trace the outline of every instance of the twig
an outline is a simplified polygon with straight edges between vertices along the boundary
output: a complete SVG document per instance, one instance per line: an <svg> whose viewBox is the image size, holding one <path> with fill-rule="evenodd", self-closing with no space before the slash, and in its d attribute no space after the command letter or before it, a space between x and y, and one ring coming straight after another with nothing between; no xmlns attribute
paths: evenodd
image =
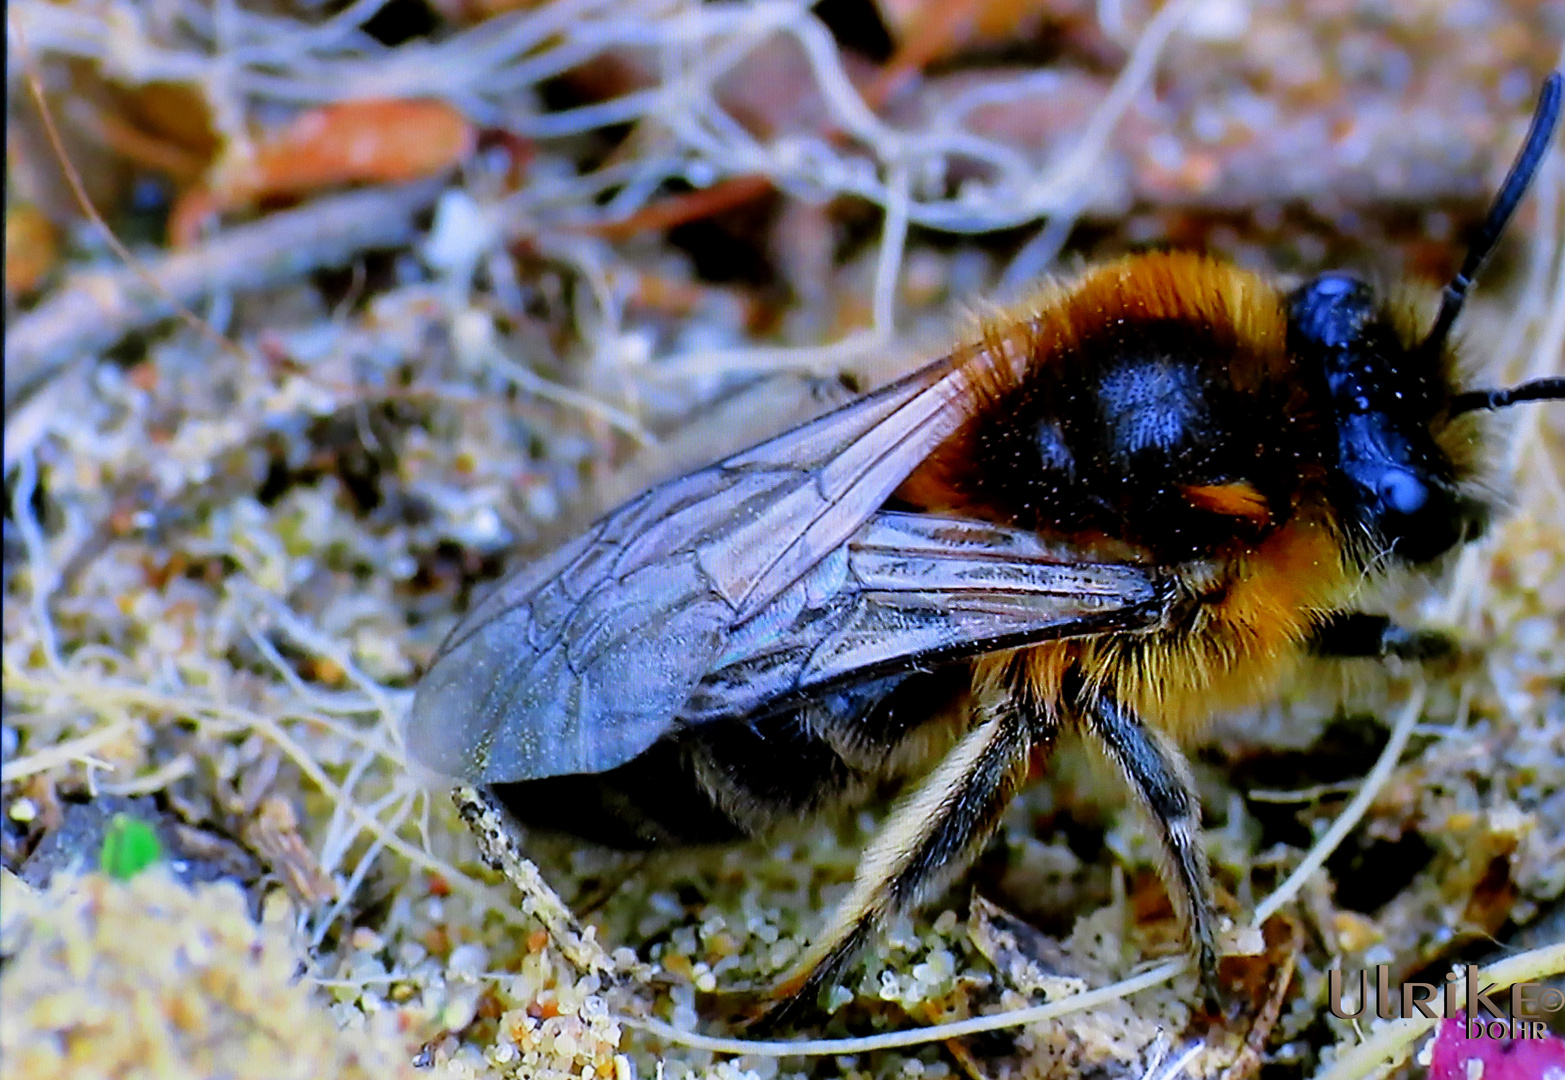
<svg viewBox="0 0 1565 1080"><path fill-rule="evenodd" d="M415 216L432 206L444 182L431 181L397 188L379 188L330 197L223 232L194 250L143 259L143 273L125 267L76 274L54 296L17 321L7 334L4 369L6 414L73 360L111 346L123 336L173 313L171 303L190 305L211 292L258 289L289 281L322 267L341 265L363 249L404 247L416 238Z"/></svg>
<svg viewBox="0 0 1565 1080"><path fill-rule="evenodd" d="M1394 725L1388 742L1354 798L1335 820L1329 830L1314 845L1301 863L1278 888L1255 908L1252 925L1259 927L1294 897L1313 873L1322 866L1336 848L1357 825L1394 770L1421 713L1427 688L1420 682Z"/></svg>
<svg viewBox="0 0 1565 1080"><path fill-rule="evenodd" d="M78 760L124 736L133 728L130 720L120 720L98 728L85 735L49 746L37 752L5 762L0 768L0 783L11 783L32 775L59 767Z"/></svg>
<svg viewBox="0 0 1565 1080"><path fill-rule="evenodd" d="M1080 993L1046 1004L953 1022L857 1038L769 1041L711 1037L683 1030L658 1020L624 1016L617 1018L623 1025L648 1032L673 1043L714 1052L772 1057L839 1055L918 1045L984 1032L1043 1022L1122 998L1167 981L1186 969L1189 961L1179 958L1105 987Z"/></svg>
<svg viewBox="0 0 1565 1080"><path fill-rule="evenodd" d="M707 188L668 197L646 206L621 219L580 226L579 231L590 232L609 240L622 240L641 233L662 231L687 222L705 218L753 201L774 190L771 183L765 176L747 175L723 180Z"/></svg>

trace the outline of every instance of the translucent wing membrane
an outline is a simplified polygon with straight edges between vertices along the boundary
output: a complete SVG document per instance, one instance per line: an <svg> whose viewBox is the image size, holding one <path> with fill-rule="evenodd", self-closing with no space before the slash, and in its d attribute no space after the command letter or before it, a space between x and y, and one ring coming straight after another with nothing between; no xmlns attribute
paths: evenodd
<svg viewBox="0 0 1565 1080"><path fill-rule="evenodd" d="M603 771L632 759L675 724L749 714L778 696L869 677L910 658L946 657L1046 637L1145 623L1157 605L1152 571L1129 566L1086 566L1022 533L988 526L876 512L907 475L967 418L967 370L948 358L845 407L708 468L658 486L598 521L587 533L504 581L458 625L418 687L404 734L413 759L436 771L475 782L500 782Z"/></svg>
<svg viewBox="0 0 1565 1080"><path fill-rule="evenodd" d="M1052 638L1143 628L1159 623L1165 603L1155 570L1146 566L1087 562L1070 550L1043 545L1033 534L979 523L920 515L876 513L848 542L827 556L758 615L732 628L716 664L678 714L683 722L705 722L728 717L763 715L824 689L869 679L913 665L930 665Z"/></svg>

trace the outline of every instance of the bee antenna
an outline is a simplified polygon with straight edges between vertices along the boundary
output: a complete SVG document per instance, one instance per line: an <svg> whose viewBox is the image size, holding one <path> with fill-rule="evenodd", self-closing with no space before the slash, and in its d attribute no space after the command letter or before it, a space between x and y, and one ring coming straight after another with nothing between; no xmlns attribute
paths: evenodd
<svg viewBox="0 0 1565 1080"><path fill-rule="evenodd" d="M1528 401L1565 399L1565 378L1554 377L1538 379L1511 388L1470 390L1455 395L1450 401L1449 414L1454 415L1477 410L1493 410Z"/></svg>
<svg viewBox="0 0 1565 1080"><path fill-rule="evenodd" d="M1437 318L1422 347L1426 354L1435 354L1443 347L1453 323L1458 316L1476 276L1492 252L1499 238L1537 173L1559 121L1564 77L1557 71L1550 74L1544 81L1523 147L1512 165L1491 206L1481 229L1454 278L1444 288Z"/></svg>

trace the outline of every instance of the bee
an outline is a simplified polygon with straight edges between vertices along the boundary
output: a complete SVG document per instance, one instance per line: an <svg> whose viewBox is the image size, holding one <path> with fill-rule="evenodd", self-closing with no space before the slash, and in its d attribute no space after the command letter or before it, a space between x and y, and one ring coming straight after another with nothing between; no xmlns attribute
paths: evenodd
<svg viewBox="0 0 1565 1080"><path fill-rule="evenodd" d="M1354 608L1364 581L1395 567L1422 568L1481 533L1489 511L1472 487L1482 441L1473 414L1527 400L1565 398L1565 377L1497 390L1459 389L1450 334L1472 283L1537 172L1560 116L1562 76L1546 79L1524 144L1427 330L1414 306L1391 304L1350 274L1329 271L1289 291L1263 276L1195 253L1135 253L1044 289L1026 311L988 322L973 340L916 372L769 441L651 489L501 584L462 618L419 683L404 734L414 761L488 790L524 824L627 850L716 843L747 837L932 765L868 846L849 894L775 994L776 1009L808 1007L885 921L951 880L975 857L1038 756L1069 730L1087 736L1117 767L1160 839L1164 882L1184 923L1209 1001L1215 1001L1218 921L1190 773L1177 747L1213 712L1263 700L1303 655L1418 656L1429 638Z"/></svg>

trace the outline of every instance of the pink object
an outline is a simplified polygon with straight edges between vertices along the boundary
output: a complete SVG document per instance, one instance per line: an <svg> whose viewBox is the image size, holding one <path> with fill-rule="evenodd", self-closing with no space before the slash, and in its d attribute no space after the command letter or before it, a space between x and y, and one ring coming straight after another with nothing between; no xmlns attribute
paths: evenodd
<svg viewBox="0 0 1565 1080"><path fill-rule="evenodd" d="M1469 1039L1464 1013L1458 1013L1457 1017L1442 1021L1436 1034L1429 1072L1429 1080L1565 1080L1565 1039L1549 1034L1539 1038L1490 1038L1487 1034Z"/></svg>

